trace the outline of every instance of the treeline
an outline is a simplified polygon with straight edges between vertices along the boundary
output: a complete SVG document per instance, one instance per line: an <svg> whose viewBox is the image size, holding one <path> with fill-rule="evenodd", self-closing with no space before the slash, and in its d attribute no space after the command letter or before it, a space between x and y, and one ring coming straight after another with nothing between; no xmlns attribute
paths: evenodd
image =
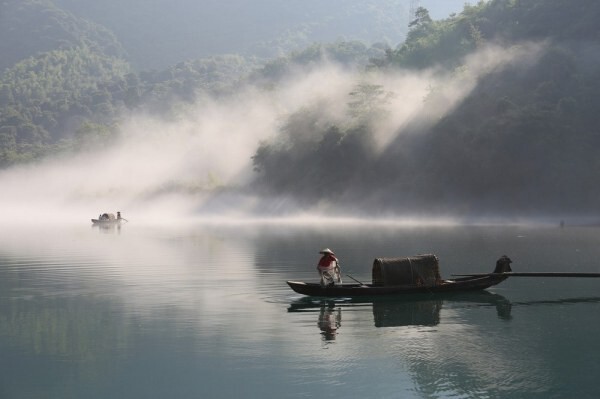
<svg viewBox="0 0 600 399"><path fill-rule="evenodd" d="M118 41L105 29L58 9L50 1L12 0L2 4L4 23L0 25L10 40L1 42L8 57L3 57L4 69L0 76L0 167L37 160L49 155L109 144L117 134L120 118L133 112L147 112L168 118L182 105L193 104L201 93L216 96L235 93L240 82L269 83L285 76L294 66L319 64L325 59L350 65L366 64L370 58L383 56L384 46L368 47L359 42L338 42L328 45L315 45L268 62L255 58L236 55L223 55L182 62L163 70L135 71L129 63ZM14 35L30 25L35 27L21 36Z"/></svg>
<svg viewBox="0 0 600 399"><path fill-rule="evenodd" d="M94 52L84 45L63 50L56 50L26 59L3 73L0 80L0 167L19 162L29 161L62 151L78 150L84 147L108 143L118 130L118 123L122 116L135 110L147 112L167 117L181 103L193 104L199 91L216 93L230 90L232 83L253 69L255 63L237 56L223 56L181 63L162 71L134 72L125 60L105 56Z"/></svg>
<svg viewBox="0 0 600 399"><path fill-rule="evenodd" d="M600 48L599 26L595 21L600 15L600 4L591 0L565 1L513 1L496 0L465 8L462 14L443 22L417 22L417 32L389 58L393 65L415 65L420 54L429 54L432 63L456 65L457 58L446 50L454 43L458 56L469 48L476 49L487 43L500 43L508 47L528 41L544 43L545 51L535 65L525 70L516 66L499 71L493 71L482 79L472 93L457 109L426 132L426 142L418 145L400 138L389 150L387 157L410 148L404 164L417 164L420 184L407 187L395 180L389 184L413 197L412 202L434 199L437 207L441 203L470 213L481 212L485 209L510 210L545 213L557 212L576 213L593 213L600 209L597 199L600 191L593 182L599 178L600 162L594 151L600 143L599 117L596 111L600 105L600 74L598 59ZM446 36L452 37L453 41L444 40Z"/></svg>
<svg viewBox="0 0 600 399"><path fill-rule="evenodd" d="M475 88L454 111L440 119L425 124L416 119L396 133L397 138L381 153L374 146L374 129L368 124L341 124L335 121L324 122L319 108L303 111L303 115L291 115L277 140L262 143L253 159L262 189L271 193L285 193L309 207L328 199L337 211L352 207L371 212L376 209L384 213L420 211L446 213L482 214L497 211L545 213L590 213L600 211L600 188L594 183L600 176L600 161L596 154L600 141L600 117L596 111L600 105L599 31L600 3L590 0L567 2L559 0L495 0L465 7L463 12L441 21L432 21L426 9L419 9L406 42L372 63L380 70L437 68L452 72L455 80L470 72L464 63L464 57L492 43L506 49L533 41L545 48L539 60L526 68L515 64L499 70L491 70L479 79ZM442 90L432 87L423 107L446 101Z"/></svg>
<svg viewBox="0 0 600 399"><path fill-rule="evenodd" d="M492 0L480 1L475 5L466 4L462 12L444 20L433 21L424 7L417 10L415 19L410 23L411 28L405 42L394 51L388 53L387 59L381 60L382 64L395 66L421 68L439 64L446 66L456 66L464 56L490 41L509 44L524 41L536 41L549 40L567 48L572 44L597 43L600 32L600 26L595 22L600 9L600 4L593 0L577 0L568 2L557 0L542 1L538 0Z"/></svg>
<svg viewBox="0 0 600 399"><path fill-rule="evenodd" d="M353 69L363 69L375 60L382 58L389 49L386 44L378 43L368 46L362 42L358 41L339 41L327 44L315 43L301 50L290 52L288 55L269 60L250 74L247 80L248 83L259 83L264 80L274 83L288 76L299 68L306 70L315 67L320 67L326 62L330 62Z"/></svg>

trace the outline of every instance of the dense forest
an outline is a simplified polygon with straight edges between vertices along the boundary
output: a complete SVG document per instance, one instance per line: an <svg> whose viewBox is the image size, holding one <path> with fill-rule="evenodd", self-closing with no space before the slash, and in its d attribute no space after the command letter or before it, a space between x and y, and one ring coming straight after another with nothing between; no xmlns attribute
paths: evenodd
<svg viewBox="0 0 600 399"><path fill-rule="evenodd" d="M474 89L447 114L423 113L428 120L416 118L397 130L393 141L381 153L374 144L373 120L342 126L334 122L317 125L305 122L319 120L319 109L291 118L278 139L262 143L254 158L255 167L260 173L264 187L274 193L287 193L307 204L314 204L326 198L339 210L351 204L369 212L376 209L383 213L400 211L457 212L467 215L481 215L497 212L584 214L597 212L600 207L600 189L596 184L600 171L600 159L595 155L600 143L600 122L597 110L600 106L600 28L595 21L600 17L600 3L590 0L568 2L556 0L495 0L464 7L464 11L441 21L433 21L425 8L418 9L406 41L373 64L382 70L438 68L452 73L451 85L467 79L475 70L465 59L489 46L499 46L504 54L527 43L537 43L540 51L536 59L524 60L477 75ZM422 107L432 109L448 101L443 87L432 87ZM295 137L300 135L310 125L312 142L298 145ZM370 87L370 99L377 98L382 105L383 87ZM308 175L305 170L319 170Z"/></svg>
<svg viewBox="0 0 600 399"><path fill-rule="evenodd" d="M366 64L370 57L382 56L386 48L382 45L367 46L359 41L339 41L328 44L315 44L281 57L268 60L233 54L223 54L179 62L165 69L136 70L130 62L126 52L114 34L101 26L59 8L52 1L38 0L4 0L0 17L0 36L12 39L1 42L0 77L0 167L39 159L52 154L89 148L109 142L117 134L120 118L133 112L148 112L170 118L182 104L192 104L200 93L215 95L234 92L239 80L247 77L259 81L283 76L293 65L315 63L326 57L344 64Z"/></svg>
<svg viewBox="0 0 600 399"><path fill-rule="evenodd" d="M418 211L483 215L491 212L594 213L599 209L600 189L593 185L600 173L600 162L594 152L599 144L600 68L600 4L592 0L499 0L481 1L443 19L434 20L427 8L419 7L410 23L400 27L387 11L394 1L377 10L380 32L369 42L347 38L312 44L300 39L306 27L268 39L257 38L253 45L262 43L282 56L265 58L249 51L183 59L163 68L145 69L129 55L131 44L123 46L117 25L106 28L117 6L106 7L104 16L92 22L93 9L69 0L3 0L0 4L0 37L11 38L0 43L0 168L111 144L118 136L128 134L120 129L122 121L132 114L147 113L166 119L176 119L181 108L192 107L202 95L217 99L234 96L241 85L252 85L267 93L286 83L288 78L326 63L356 71L353 87L345 94L344 115L333 115L318 97L300 109L281 116L279 133L259 143L249 166L255 173L249 188L264 197L290 197L296 207L342 212L358 208L370 213L374 208L383 215ZM424 95L411 86L389 84L391 78L426 82ZM358 5L345 11L354 25L369 17ZM404 31L408 27L406 39L398 44L379 39ZM325 21L315 20L314 29Z"/></svg>

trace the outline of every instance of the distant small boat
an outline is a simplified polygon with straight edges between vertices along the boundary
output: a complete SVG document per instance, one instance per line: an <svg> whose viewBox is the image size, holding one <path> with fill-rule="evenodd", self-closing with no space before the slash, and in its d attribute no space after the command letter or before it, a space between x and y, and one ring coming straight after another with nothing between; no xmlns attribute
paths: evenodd
<svg viewBox="0 0 600 399"><path fill-rule="evenodd" d="M115 225L119 224L123 221L127 221L127 220L121 217L121 213L117 211L117 216L116 216L112 213L104 213L100 215L98 219L96 219L92 218L91 220L94 225Z"/></svg>

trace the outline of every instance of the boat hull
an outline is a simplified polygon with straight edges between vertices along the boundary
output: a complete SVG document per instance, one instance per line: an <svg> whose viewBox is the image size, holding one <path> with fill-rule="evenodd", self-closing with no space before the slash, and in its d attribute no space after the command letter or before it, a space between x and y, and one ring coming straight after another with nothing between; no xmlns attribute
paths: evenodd
<svg viewBox="0 0 600 399"><path fill-rule="evenodd" d="M419 286L399 285L389 286L366 284L346 284L327 287L323 287L318 283L310 283L294 281L287 281L287 283L293 291L303 295L319 297L350 297L389 296L424 293L433 294L437 293L464 292L482 290L498 284L506 279L506 276L486 276L482 277L469 277L450 280L445 280L441 283L435 286L427 287Z"/></svg>
<svg viewBox="0 0 600 399"><path fill-rule="evenodd" d="M108 220L91 219L92 223L98 225L113 225L120 224L121 220L118 219Z"/></svg>

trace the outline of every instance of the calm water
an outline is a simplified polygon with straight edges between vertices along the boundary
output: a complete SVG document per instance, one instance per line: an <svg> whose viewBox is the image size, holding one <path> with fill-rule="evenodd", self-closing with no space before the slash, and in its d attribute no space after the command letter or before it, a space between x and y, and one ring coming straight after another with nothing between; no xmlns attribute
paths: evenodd
<svg viewBox="0 0 600 399"><path fill-rule="evenodd" d="M315 266L320 248L331 247L340 258L343 272L368 282L374 257L434 253L439 255L444 278L453 273L492 271L497 258L505 253L512 258L514 271L600 271L600 228L514 227L407 228L338 226L327 231L291 226L194 226L182 228L142 227L130 222L119 229L100 229L89 226L3 229L0 242L0 398L397 398L596 398L600 393L600 279L510 279L486 292L442 298L427 296L370 302L310 300L294 293L284 284L287 279L317 280Z"/></svg>

